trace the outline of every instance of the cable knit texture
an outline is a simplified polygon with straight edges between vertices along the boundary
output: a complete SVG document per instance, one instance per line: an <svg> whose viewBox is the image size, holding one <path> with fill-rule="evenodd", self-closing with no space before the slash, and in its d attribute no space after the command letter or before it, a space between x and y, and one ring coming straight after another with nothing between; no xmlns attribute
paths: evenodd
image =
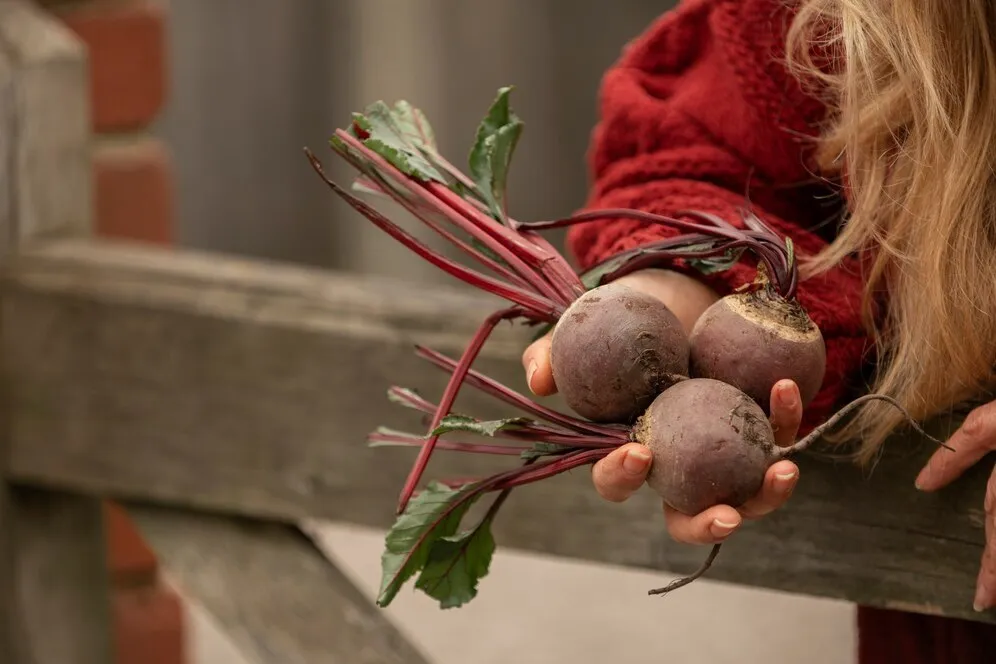
<svg viewBox="0 0 996 664"><path fill-rule="evenodd" d="M625 207L675 215L685 208L715 213L740 226L739 212L748 194L752 210L780 233L791 237L800 252L817 253L832 237L834 212L826 202L841 197L814 177L807 163L807 150L826 109L803 92L783 65L785 32L790 17L783 0L686 0L631 43L605 77L601 93L601 120L595 129L590 156L594 184L586 209ZM972 664L995 661L996 628L984 624L863 607L858 608L858 661L867 664L901 661L905 664ZM805 428L825 418L845 395L851 381L859 378L869 343L860 320L862 282L856 262L800 285L798 297L822 330L827 344L828 370L822 391L806 411ZM582 269L617 252L660 239L672 231L627 220L612 219L572 228L567 240ZM728 272L702 278L723 294L754 278L754 268L744 264Z"/></svg>
<svg viewBox="0 0 996 664"><path fill-rule="evenodd" d="M822 104L802 91L783 63L785 31L790 17L780 0L693 0L666 14L627 47L621 59L606 73L601 90L600 121L595 130L589 158L594 182L586 209L626 207L673 215L686 208L712 212L742 227L739 210L749 201L752 211L783 235L791 236L799 253L816 253L827 243L834 211L827 203L839 198L827 184L821 184L805 161L824 111ZM862 281L856 263L801 284L798 297L825 335L828 357L824 387L805 413L805 429L827 417L852 381L860 377L861 359L870 346L860 319ZM568 237L570 249L583 269L617 252L678 232L629 220L610 219L573 228ZM744 263L729 272L702 278L723 293L754 278L754 266Z"/></svg>

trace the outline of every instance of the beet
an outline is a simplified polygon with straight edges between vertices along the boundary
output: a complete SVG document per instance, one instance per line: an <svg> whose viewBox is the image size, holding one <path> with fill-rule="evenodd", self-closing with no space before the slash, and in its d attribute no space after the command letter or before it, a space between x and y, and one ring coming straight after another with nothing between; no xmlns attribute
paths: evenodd
<svg viewBox="0 0 996 664"><path fill-rule="evenodd" d="M689 334L690 352L690 372L693 377L716 379L737 387L750 396L766 414L769 410L771 389L779 380L791 379L798 385L803 407L809 404L821 388L825 374L826 354L824 340L819 329L796 300L789 301L767 288L750 292L733 294L720 299L702 314Z"/></svg>
<svg viewBox="0 0 996 664"><path fill-rule="evenodd" d="M589 291L572 303L555 327L551 341L551 367L558 389L571 409L581 416L596 422L630 423L634 421L661 392L688 374L689 346L687 337L678 318L663 302L652 296L619 284L608 284Z"/></svg>
<svg viewBox="0 0 996 664"><path fill-rule="evenodd" d="M739 506L758 493L763 483L766 470L778 453L771 424L756 402L736 387L713 379L699 378L684 381L668 389L655 399L633 429L635 439L650 449L654 460L646 483L672 507L685 514L694 515L714 505L725 504Z"/></svg>

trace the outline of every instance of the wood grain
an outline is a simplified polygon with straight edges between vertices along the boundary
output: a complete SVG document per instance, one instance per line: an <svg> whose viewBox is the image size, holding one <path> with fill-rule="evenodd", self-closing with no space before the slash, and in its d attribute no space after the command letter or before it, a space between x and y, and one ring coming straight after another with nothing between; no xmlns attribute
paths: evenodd
<svg viewBox="0 0 996 664"><path fill-rule="evenodd" d="M90 216L88 95L85 54L80 44L63 25L26 0L0 1L0 261L6 261L11 253L45 235L57 232L78 232L87 225ZM19 385L5 381L0 389L0 641L0 662L15 664L111 664L108 586L100 506L96 498L58 491L44 491L12 484L8 473L12 438L10 413ZM1 318L0 335L10 328L11 318Z"/></svg>
<svg viewBox="0 0 996 664"><path fill-rule="evenodd" d="M60 21L51 17L31 0L6 0L0 3L0 49L9 66L9 73L0 86L6 90L0 110L0 123L4 123L3 114L8 114L8 122L0 125L0 144L6 152L0 174L6 176L5 184L14 195L0 198L6 208L7 238L21 244L54 234L86 234L91 226L91 198L90 123L87 54L81 41Z"/></svg>
<svg viewBox="0 0 996 664"><path fill-rule="evenodd" d="M131 504L128 511L163 562L167 572L184 593L206 609L249 660L257 664L428 664L426 659L353 584L350 579L329 560L295 526L150 506Z"/></svg>
<svg viewBox="0 0 996 664"><path fill-rule="evenodd" d="M13 417L13 471L20 480L289 521L310 518L347 521L381 527L391 524L396 497L413 457L409 450L365 448L364 436L377 425L421 431L421 421L385 400L385 388L395 382L438 396L444 378L411 355L416 340L452 354L460 350L475 322L495 304L445 288L425 293L413 285L203 254L67 240L23 254L4 282L3 315L15 324L4 330L3 357L10 382L19 385ZM747 527L725 547L710 577L736 583L993 622L993 614L975 614L970 607L982 548L984 478L992 464L982 464L952 488L930 496L915 491L912 480L931 447L911 439L895 441L869 477L845 463L832 463L807 454L801 461L802 479L789 507ZM621 506L597 498L585 469L519 490L508 502L495 528L499 545L615 564L684 572L698 565L706 551L673 543L664 532L658 500L646 489ZM478 365L487 373L521 391L524 382L518 358L524 336L506 328ZM430 466L429 477L478 475L507 465L499 460L439 453ZM458 409L486 415L509 412L468 393ZM633 597L638 610L657 598Z"/></svg>

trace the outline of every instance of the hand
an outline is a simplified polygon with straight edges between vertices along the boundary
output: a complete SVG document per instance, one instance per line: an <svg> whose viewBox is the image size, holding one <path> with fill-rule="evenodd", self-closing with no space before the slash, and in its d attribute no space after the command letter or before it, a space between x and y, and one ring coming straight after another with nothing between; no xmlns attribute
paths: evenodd
<svg viewBox="0 0 996 664"><path fill-rule="evenodd" d="M953 434L948 442L956 451L941 449L934 453L920 473L915 482L917 488L924 491L935 491L950 483L992 451L996 451L996 402L991 402L973 410L959 429ZM980 612L996 606L996 467L988 481L984 504L986 541L977 580L974 609Z"/></svg>
<svg viewBox="0 0 996 664"><path fill-rule="evenodd" d="M799 476L799 469L791 460L781 460L768 469L762 489L757 496L737 509L725 505L715 506L697 515L688 516L664 505L665 519L669 533L676 540L692 544L713 544L725 539L735 532L745 518L754 519L772 512L787 501L795 487ZM656 296L671 308L689 332L702 311L718 299L718 295L691 277L662 270L645 270L628 275L616 281ZM592 471L595 488L603 498L615 502L622 502L643 485L650 467L651 458L647 449L635 442L620 447L594 465ZM797 387L793 381L781 381L773 387L771 399L771 420L776 432L776 442L787 447L795 441L802 415L801 398ZM543 396L555 393L556 389L550 365L550 334L532 343L522 356L530 389L537 395Z"/></svg>

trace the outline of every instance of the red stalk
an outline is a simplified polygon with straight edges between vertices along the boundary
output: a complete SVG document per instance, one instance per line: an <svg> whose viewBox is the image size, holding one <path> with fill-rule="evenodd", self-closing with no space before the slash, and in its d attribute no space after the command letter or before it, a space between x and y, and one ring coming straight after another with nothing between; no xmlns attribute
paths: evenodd
<svg viewBox="0 0 996 664"><path fill-rule="evenodd" d="M622 426L602 425L580 419L546 408L496 381L470 369L464 379L467 384L536 417L580 433L593 436L606 436L621 439L628 439L629 429ZM452 372L457 364L455 361L436 351L416 345L416 354L444 370Z"/></svg>
<svg viewBox="0 0 996 664"><path fill-rule="evenodd" d="M519 317L523 313L518 307L498 311L488 316L477 330L454 368L429 427L430 432L436 429L455 401L462 383L478 353L493 330L501 321ZM399 514L404 511L428 463L429 458L438 439L439 435L430 435L425 444L420 450L412 468L402 488L397 510Z"/></svg>
<svg viewBox="0 0 996 664"><path fill-rule="evenodd" d="M504 489L521 486L543 480L584 465L592 464L608 455L613 448L584 450L563 455L554 459L543 465L538 464L527 470L521 468L513 475L496 486Z"/></svg>
<svg viewBox="0 0 996 664"><path fill-rule="evenodd" d="M572 302L585 292L586 288L575 271L556 249L543 237L537 233L529 231L522 234L540 249L543 257L550 259L543 265L543 272L550 280L552 284L560 289L568 302ZM433 153L433 161L445 170L457 181L469 189L474 188L474 183L464 174L438 153ZM464 198L484 214L488 211L485 205L478 200ZM518 222L510 219L510 224L513 229L517 227Z"/></svg>
<svg viewBox="0 0 996 664"><path fill-rule="evenodd" d="M424 259L455 277L475 287L500 296L534 312L537 318L552 322L556 320L558 309L550 300L538 298L534 295L520 288L514 287L459 264L437 253L385 217L381 213L348 192L326 176L319 161L309 151L308 155L315 169L326 184L352 207L382 230Z"/></svg>
<svg viewBox="0 0 996 664"><path fill-rule="evenodd" d="M433 211L422 202L420 209L413 201L403 201L399 197L393 199L432 229L436 233L459 248L464 254L486 266L497 274L518 286L522 288L531 288L527 281L504 266L482 253L442 226L440 222L430 218ZM376 191L385 196L390 196L386 190L367 176L362 176L363 186Z"/></svg>
<svg viewBox="0 0 996 664"><path fill-rule="evenodd" d="M788 266L787 249L772 229L755 216L744 213L747 230L740 229L719 217L708 213L686 210L678 214L692 216L707 221L709 225L697 223L674 217L634 209L618 208L608 208L589 211L559 219L529 222L514 222L517 229L547 230L566 227L608 218L628 219L667 226L691 233L699 233L714 237L720 237L735 241L746 242L759 258L766 263L779 290L784 297L793 297L795 293L796 272L795 265Z"/></svg>
<svg viewBox="0 0 996 664"><path fill-rule="evenodd" d="M528 257L533 257L518 235L477 210L442 184L436 182L420 183L408 177L366 146L351 134L340 129L336 131L336 136L377 168L377 175L389 177L406 190L419 198L428 206L439 213L484 244L506 262L541 295L549 297L557 295L542 276L526 265L520 257L523 252ZM363 165L349 155L343 155L354 167L373 177ZM385 192L396 200L403 203L396 193L388 187ZM513 248L521 250L514 253Z"/></svg>
<svg viewBox="0 0 996 664"><path fill-rule="evenodd" d="M507 455L518 456L531 448L522 446L490 445L448 440L440 440L435 445L440 449L451 451L497 455ZM422 447L427 442L424 438L408 434L376 432L368 435L368 441L372 443L382 443L399 446Z"/></svg>

